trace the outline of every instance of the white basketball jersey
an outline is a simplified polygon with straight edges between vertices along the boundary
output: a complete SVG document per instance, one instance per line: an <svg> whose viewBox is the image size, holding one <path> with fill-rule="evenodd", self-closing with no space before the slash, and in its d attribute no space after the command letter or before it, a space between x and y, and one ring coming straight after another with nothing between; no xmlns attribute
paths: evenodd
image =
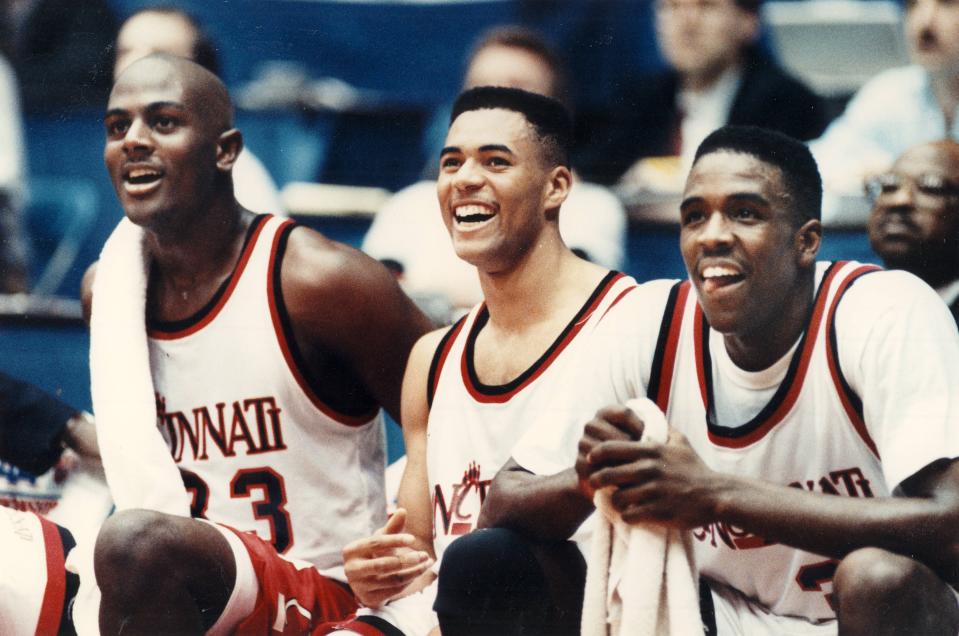
<svg viewBox="0 0 959 636"><path fill-rule="evenodd" d="M328 574L342 579L342 547L348 542L370 534L385 521L384 485L384 436L380 412L348 415L337 412L318 397L300 359L283 305L279 270L292 222L267 215L255 218L235 270L207 307L188 320L174 325L153 326L149 329L151 368L157 399L158 421L193 498L193 514L246 531L252 531L272 542L281 554L309 561Z"/></svg>
<svg viewBox="0 0 959 636"><path fill-rule="evenodd" d="M493 386L480 383L473 366L473 350L477 336L490 317L484 303L480 304L450 329L439 344L430 369L428 390L431 404L428 422L428 472L433 511L434 547L438 557L454 539L475 529L480 509L491 480L510 456L513 446L538 417L556 410L558 422L570 416L556 406L565 374L578 368L588 350L590 331L624 295L637 287L633 278L611 271L553 343L534 364L508 384Z"/></svg>
<svg viewBox="0 0 959 636"><path fill-rule="evenodd" d="M784 377L767 404L747 423L717 421L714 390L721 368L714 359L718 347L725 347L721 334L712 332L688 282L677 283L668 301L647 394L665 411L670 425L684 433L700 457L714 470L756 478L814 492L847 497L878 497L890 495L875 445L865 425L860 402L845 382L838 362L834 316L845 290L859 277L879 268L853 263L835 263L819 273L820 281L810 322L793 353ZM839 561L774 543L732 525L719 522L694 530L697 562L702 575L734 587L780 616L801 616L814 621L836 618L831 597L831 578Z"/></svg>
<svg viewBox="0 0 959 636"><path fill-rule="evenodd" d="M6 636L25 636L57 634L61 626L67 591L64 568L64 544L56 526L33 513L0 507L0 609L0 632Z"/></svg>

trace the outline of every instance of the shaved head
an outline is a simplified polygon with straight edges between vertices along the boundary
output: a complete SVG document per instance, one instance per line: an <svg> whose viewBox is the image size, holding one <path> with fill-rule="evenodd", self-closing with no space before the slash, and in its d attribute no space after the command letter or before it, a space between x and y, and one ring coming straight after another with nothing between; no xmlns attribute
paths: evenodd
<svg viewBox="0 0 959 636"><path fill-rule="evenodd" d="M149 55L133 62L118 75L111 94L111 102L114 96L132 90L141 90L145 87L174 85L181 88L186 107L202 115L203 121L212 128L212 132L220 133L233 127L233 107L226 87L216 75L199 65L189 60L171 55L158 53Z"/></svg>

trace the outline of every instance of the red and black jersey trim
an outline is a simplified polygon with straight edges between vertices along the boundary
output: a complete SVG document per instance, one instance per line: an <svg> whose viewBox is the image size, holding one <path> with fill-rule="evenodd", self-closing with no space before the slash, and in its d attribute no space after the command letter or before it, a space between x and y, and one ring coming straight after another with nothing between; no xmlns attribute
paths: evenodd
<svg viewBox="0 0 959 636"><path fill-rule="evenodd" d="M676 283L671 289L666 302L651 369L650 380L647 390L647 397L654 402L665 414L668 405L679 338L685 309L690 289L690 284L687 280Z"/></svg>
<svg viewBox="0 0 959 636"><path fill-rule="evenodd" d="M37 515L40 524L46 555L47 579L37 623L36 634L54 634L71 635L75 633L70 610L70 605L76 594L79 584L78 575L66 571L64 567L65 557L76 544L72 534L64 528Z"/></svg>
<svg viewBox="0 0 959 636"><path fill-rule="evenodd" d="M853 284L863 276L873 272L882 271L880 267L873 265L864 265L857 268L840 283L831 303L827 316L827 360L831 377L836 387L842 405L854 428L871 452L879 459L879 454L877 446L869 433L865 423L861 398L855 392L848 383L843 373L839 362L837 332L835 322L835 316L839 303L846 292Z"/></svg>
<svg viewBox="0 0 959 636"><path fill-rule="evenodd" d="M279 345L287 365L301 389L315 407L329 417L343 424L351 426L360 426L367 423L377 415L378 407L373 398L366 395L354 396L357 400L352 403L345 402L344 397L326 389L324 385L314 377L296 341L290 318L284 302L281 280L282 264L290 234L298 225L292 221L285 221L276 232L270 256L267 279L267 294L271 316ZM339 373L352 374L345 364L339 364Z"/></svg>
<svg viewBox="0 0 959 636"><path fill-rule="evenodd" d="M230 276L221 284L208 303L193 315L185 319L176 321L160 321L147 318L147 328L149 337L158 340L175 340L195 333L210 323L222 309L225 305L240 279L262 229L271 215L262 214L255 217L247 230L239 257Z"/></svg>
<svg viewBox="0 0 959 636"><path fill-rule="evenodd" d="M498 385L486 385L479 380L473 364L475 345L478 335L489 319L489 311L484 303L480 309L468 333L460 365L464 384L467 390L476 401L483 403L503 403L509 400L541 375L573 340L610 290L619 279L625 277L622 273L610 271L600 282L581 308L549 347L530 367L509 383Z"/></svg>
<svg viewBox="0 0 959 636"><path fill-rule="evenodd" d="M427 400L428 408L431 408L439 380L439 376L451 348L466 319L465 315L449 328L440 341L436 349L432 358L428 373L427 390Z"/></svg>
<svg viewBox="0 0 959 636"><path fill-rule="evenodd" d="M698 343L696 358L701 387L705 400L707 430L710 441L719 446L730 448L743 448L760 440L790 413L800 393L816 342L816 338L825 315L828 292L844 262L831 263L825 273L815 297L812 310L799 344L792 357L785 377L771 399L757 415L744 425L736 427L721 427L716 420L709 348L709 326L705 316L701 311L697 311L695 332Z"/></svg>

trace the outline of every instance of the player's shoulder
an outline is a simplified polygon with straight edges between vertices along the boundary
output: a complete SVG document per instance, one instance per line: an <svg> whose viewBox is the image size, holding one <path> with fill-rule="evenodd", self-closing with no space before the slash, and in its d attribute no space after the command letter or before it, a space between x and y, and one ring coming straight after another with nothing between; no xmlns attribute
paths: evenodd
<svg viewBox="0 0 959 636"><path fill-rule="evenodd" d="M921 313L927 310L937 311L946 308L939 296L927 283L907 271L877 269L858 277L848 286L837 307L837 320L841 322L853 321L862 329L872 322L891 316ZM857 264L851 263L848 267L853 268Z"/></svg>
<svg viewBox="0 0 959 636"><path fill-rule="evenodd" d="M665 279L654 280L641 283L629 278L634 283L626 286L600 319L596 328L597 333L628 338L627 334L635 335L658 332L673 290L680 281Z"/></svg>
<svg viewBox="0 0 959 636"><path fill-rule="evenodd" d="M384 286L392 288L394 280L389 272L378 262L357 249L330 239L308 227L297 225L290 231L282 263L284 294L289 289L292 294L304 293L319 299L326 296L347 304L383 290Z"/></svg>

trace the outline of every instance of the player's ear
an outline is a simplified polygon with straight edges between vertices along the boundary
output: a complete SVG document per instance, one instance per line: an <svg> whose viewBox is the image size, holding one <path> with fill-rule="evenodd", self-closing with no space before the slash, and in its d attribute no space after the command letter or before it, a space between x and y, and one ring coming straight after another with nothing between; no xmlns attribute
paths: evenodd
<svg viewBox="0 0 959 636"><path fill-rule="evenodd" d="M795 239L797 251L798 264L802 267L810 267L815 264L817 255L821 245L822 235L822 225L820 221L815 219L810 219L800 226L796 232Z"/></svg>
<svg viewBox="0 0 959 636"><path fill-rule="evenodd" d="M222 133L217 140L217 166L219 170L226 172L231 171L239 155L243 148L243 141L242 134L238 129L232 128Z"/></svg>
<svg viewBox="0 0 959 636"><path fill-rule="evenodd" d="M547 210L558 210L567 197L572 185L572 175L570 170L565 166L560 165L553 168L550 172L546 187L545 194L546 199L544 208Z"/></svg>

